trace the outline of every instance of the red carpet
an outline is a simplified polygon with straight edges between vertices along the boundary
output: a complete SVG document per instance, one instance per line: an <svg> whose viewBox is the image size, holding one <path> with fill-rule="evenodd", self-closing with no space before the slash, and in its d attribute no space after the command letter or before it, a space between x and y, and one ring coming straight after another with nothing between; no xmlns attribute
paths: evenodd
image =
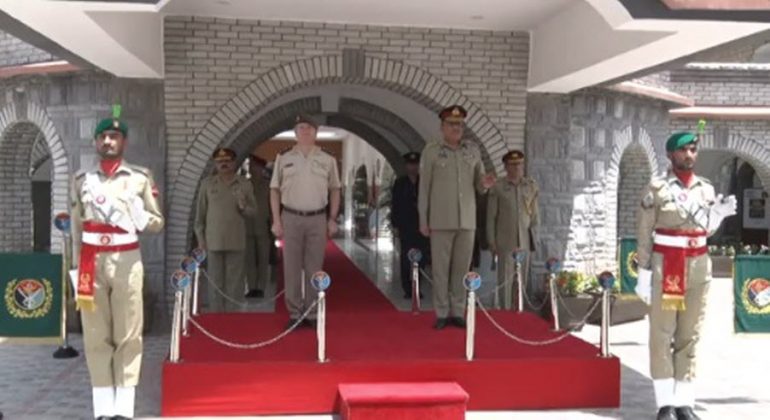
<svg viewBox="0 0 770 420"><path fill-rule="evenodd" d="M337 390L339 383L394 382L458 382L470 395L468 409L476 410L605 407L618 407L620 395L620 364L617 358L599 358L595 347L572 336L552 345L535 347L518 344L497 331L481 313L477 314L476 357L472 362L465 361L465 331L453 327L437 332L430 327L435 319L432 313L413 314L396 310L376 288L334 244L327 246L326 269L333 279L328 296L327 363L317 363L315 330L301 329L270 346L253 350L235 350L214 343L193 328L190 337L183 339L181 351L182 363L165 363L163 377L162 414L168 416L334 413L340 408ZM282 331L287 318L284 311L274 314L214 314L197 317L200 323L224 339L246 343L270 339ZM529 313L496 312L495 317L506 329L529 339L543 339L555 336L545 321Z"/></svg>

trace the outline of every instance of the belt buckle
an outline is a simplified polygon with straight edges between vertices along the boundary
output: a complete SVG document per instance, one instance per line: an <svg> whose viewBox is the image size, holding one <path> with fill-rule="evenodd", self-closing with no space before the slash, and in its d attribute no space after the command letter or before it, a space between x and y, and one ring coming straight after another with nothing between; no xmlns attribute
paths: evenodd
<svg viewBox="0 0 770 420"><path fill-rule="evenodd" d="M111 236L107 234L102 234L101 236L100 234L99 240L100 244L105 246L110 244L112 241Z"/></svg>
<svg viewBox="0 0 770 420"><path fill-rule="evenodd" d="M698 244L698 242L697 238L689 238L688 242L688 246L691 248L696 248Z"/></svg>

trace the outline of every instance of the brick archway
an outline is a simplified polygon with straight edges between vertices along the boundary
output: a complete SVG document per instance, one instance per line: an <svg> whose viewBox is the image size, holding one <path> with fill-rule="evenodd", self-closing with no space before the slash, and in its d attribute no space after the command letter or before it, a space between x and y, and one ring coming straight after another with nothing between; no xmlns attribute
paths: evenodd
<svg viewBox="0 0 770 420"><path fill-rule="evenodd" d="M480 107L440 78L421 68L397 61L362 54L320 56L297 61L271 69L243 88L216 111L195 136L181 158L168 167L170 185L169 218L167 231L167 261L166 270L169 274L187 251L189 232L189 222L193 209L194 192L205 170L210 153L221 144L230 144L246 126L253 116L270 106L271 102L294 91L312 86L343 83L350 85L371 86L387 89L413 101L429 110L436 112L448 104L457 103L462 105L468 110L467 129L478 142L489 160L500 171L499 161L506 149L506 144L500 131Z"/></svg>
<svg viewBox="0 0 770 420"><path fill-rule="evenodd" d="M43 107L31 101L20 105L13 102L5 106L0 112L0 148L16 151L13 165L10 160L6 160L0 169L0 174L5 177L16 177L20 176L29 177L30 173L30 165L36 163L32 160L41 157L37 154L42 148L38 146L34 148L36 135L27 135L34 132L42 133L48 152L52 161L52 192L51 203L52 217L59 212L68 212L68 194L69 172L68 159L61 139L53 123ZM11 244L0 243L0 248L13 247L20 251L27 251L27 245L31 248L31 240L27 240L27 236L31 237L31 227L23 225L19 230L11 235L20 238ZM51 252L61 252L61 234L54 228L51 233ZM19 212L26 212L25 207L18 207ZM26 202L19 205L25 205L31 208L31 202ZM1 188L12 187L11 183L3 183L7 186Z"/></svg>
<svg viewBox="0 0 770 420"><path fill-rule="evenodd" d="M761 143L751 138L748 138L736 133L720 136L717 135L713 132L708 132L703 135L699 146L700 150L707 151L715 151L734 155L749 163L755 170L757 175L761 181L764 189L770 194L770 150Z"/></svg>

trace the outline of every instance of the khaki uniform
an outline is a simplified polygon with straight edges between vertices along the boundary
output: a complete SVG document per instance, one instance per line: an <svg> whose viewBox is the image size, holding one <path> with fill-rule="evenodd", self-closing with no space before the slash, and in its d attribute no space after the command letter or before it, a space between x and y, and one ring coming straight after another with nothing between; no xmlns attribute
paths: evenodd
<svg viewBox="0 0 770 420"><path fill-rule="evenodd" d="M99 251L96 255L94 274L94 298L95 310L82 310L83 334L86 359L93 387L133 387L138 384L142 354L143 302L143 291L144 271L139 248L126 251L106 252ZM115 226L116 222L124 226L131 226L129 205L126 200L137 197L142 201L148 220L143 232L156 233L162 230L164 220L153 191L157 191L151 174L148 169L123 162L110 178L100 169L79 172L75 175L71 188L72 210L72 232L74 261L79 261L84 232L84 221ZM98 208L97 201L107 204L115 212L106 212ZM114 215L123 215L118 220Z"/></svg>
<svg viewBox="0 0 770 420"><path fill-rule="evenodd" d="M689 189L683 186L676 176L672 175L665 179L652 181L644 190L637 218L638 263L640 268L652 271L652 293L650 319L650 336L649 341L651 374L653 379L675 378L680 381L690 381L695 375L695 347L699 339L700 331L704 317L706 296L711 278L711 261L708 254L687 258L685 262L686 268L685 311L662 310L662 283L664 262L662 254L653 251L653 241L655 229L699 230L703 228L692 221L687 212L677 205L674 189L678 186L684 189L691 199L697 200L704 207L710 206L716 200L713 186L704 178L696 177Z"/></svg>
<svg viewBox="0 0 770 420"><path fill-rule="evenodd" d="M271 242L270 227L269 182L259 174L254 174L250 180L256 203L256 210L254 215L246 218L246 237L245 258L247 283L250 290L264 290L270 275L270 268L269 259Z"/></svg>
<svg viewBox="0 0 770 420"><path fill-rule="evenodd" d="M437 318L464 317L466 299L463 278L470 268L476 225L476 191L485 191L482 185L483 173L483 166L480 152L474 144L463 140L457 149L452 149L442 141L429 143L423 150L420 163L420 179L418 201L418 207L421 225L428 225L430 229L433 283L433 300Z"/></svg>
<svg viewBox="0 0 770 420"><path fill-rule="evenodd" d="M316 295L309 282L311 276L322 268L327 237L327 220L326 209L330 190L341 188L336 160L317 146L305 157L296 145L277 157L269 188L279 190L282 208L281 219L284 231L283 258L283 267L285 291L285 302L291 318L298 319L315 299ZM302 281L305 281L306 293L302 298ZM313 319L316 313L312 312L307 317Z"/></svg>
<svg viewBox="0 0 770 420"><path fill-rule="evenodd" d="M197 237L205 239L208 256L208 275L217 288L236 301L244 295L244 253L246 246L246 218L253 216L256 210L256 205L251 183L246 179L236 175L228 184L215 174L202 181L198 196L195 230ZM208 291L209 310L215 312L239 310L238 306L224 297L209 284ZM243 200L244 206L242 210L238 207L238 200Z"/></svg>
<svg viewBox="0 0 770 420"><path fill-rule="evenodd" d="M533 178L525 177L515 186L507 178L500 179L490 191L488 196L486 233L489 244L496 250L498 257L497 275L498 279L498 286L503 285L496 306L511 309L512 296L518 293L518 281L514 282L514 263L511 257L512 252L515 248L527 252L527 257L521 268L522 284L526 285L529 269L530 254L534 249L537 240L534 229L538 225L539 215L538 203L539 189Z"/></svg>

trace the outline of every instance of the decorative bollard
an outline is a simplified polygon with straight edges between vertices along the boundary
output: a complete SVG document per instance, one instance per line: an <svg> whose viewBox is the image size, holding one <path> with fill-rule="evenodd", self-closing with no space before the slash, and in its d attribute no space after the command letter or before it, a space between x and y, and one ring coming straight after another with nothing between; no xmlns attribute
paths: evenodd
<svg viewBox="0 0 770 420"><path fill-rule="evenodd" d="M190 283L190 277L188 273L181 270L177 270L172 275L170 280L173 288L176 290L173 310L169 358L172 363L178 363L180 356L180 347L182 327L183 305L183 290L189 287Z"/></svg>
<svg viewBox="0 0 770 420"><path fill-rule="evenodd" d="M329 288L331 281L330 277L326 272L318 271L313 276L311 279L311 284L318 292L317 322L316 329L317 327L318 351L318 361L322 363L326 362L325 333L326 313L325 290Z"/></svg>
<svg viewBox="0 0 770 420"><path fill-rule="evenodd" d="M421 308L420 295L419 264L422 258L422 253L418 248L413 248L408 251L408 258L412 265L412 312L416 314L420 312Z"/></svg>
<svg viewBox="0 0 770 420"><path fill-rule="evenodd" d="M556 274L561 268L561 261L553 257L547 260L545 266L549 273L549 291L552 315L554 322L553 331L559 331L560 329L558 303L558 291L556 281Z"/></svg>
<svg viewBox="0 0 770 420"><path fill-rule="evenodd" d="M54 219L54 227L62 233L62 251L63 255L62 262L62 274L66 279L69 274L69 270L72 264L71 259L70 232L71 234L71 219L69 214L63 212L56 215ZM70 282L65 280L65 284L62 301L62 344L53 354L53 358L58 359L73 358L78 356L79 352L69 345L68 341L67 324L67 291L71 289Z"/></svg>
<svg viewBox="0 0 770 420"><path fill-rule="evenodd" d="M196 248L192 250L191 255L197 263L193 277L192 292L191 315L196 317L199 313L199 300L200 278L200 274L201 266L208 256L205 250L201 248Z"/></svg>
<svg viewBox="0 0 770 420"><path fill-rule="evenodd" d="M464 277L463 282L465 287L468 291L468 305L466 315L466 358L468 361L472 361L474 356L475 334L476 292L480 287L482 282L481 276L475 272L469 272Z"/></svg>
<svg viewBox="0 0 770 420"><path fill-rule="evenodd" d="M522 265L525 260L527 256L527 251L519 249L514 249L511 255L514 262L515 271L516 279L518 285L517 298L517 312L523 312L524 308L524 288L525 286L523 282L522 271Z"/></svg>
<svg viewBox="0 0 770 420"><path fill-rule="evenodd" d="M611 319L610 306L610 295L613 287L616 280L613 274L609 271L605 271L598 276L598 280L602 288L602 300L601 304L602 308L602 312L600 338L600 357L610 357L609 344L609 328Z"/></svg>

